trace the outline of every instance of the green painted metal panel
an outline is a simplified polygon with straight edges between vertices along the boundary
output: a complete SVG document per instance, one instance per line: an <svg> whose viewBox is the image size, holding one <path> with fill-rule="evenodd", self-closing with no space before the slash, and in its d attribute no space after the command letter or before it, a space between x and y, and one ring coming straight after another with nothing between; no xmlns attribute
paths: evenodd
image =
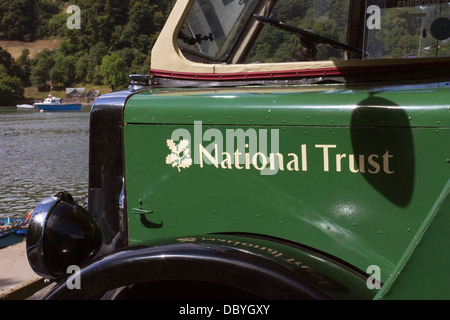
<svg viewBox="0 0 450 320"><path fill-rule="evenodd" d="M313 247L338 257L365 271L372 264L381 268L381 280L385 281L397 265L450 177L450 148L449 89L437 88L426 91L402 90L382 92L375 98L372 90L350 91L326 87L299 89L290 92L275 88L271 94L269 89L244 89L223 93L213 90L199 91L146 91L131 97L126 106L124 118L126 183L129 240L132 245L154 239L220 232L251 232L279 237ZM252 163L251 141L255 137L279 162L270 173L260 169L271 167L260 157L255 157L260 162ZM179 134L190 140L187 149L192 162L181 166L171 160L171 147L180 146ZM237 149L238 141L230 150L226 149L226 140L236 134L239 130L246 134L248 147ZM242 154L240 163L231 163L237 150ZM272 137L279 145L272 144ZM223 140L223 149L218 148Z"/></svg>
<svg viewBox="0 0 450 320"><path fill-rule="evenodd" d="M438 199L416 234L412 242L387 282L376 298L383 299L450 299L450 292L447 285L450 283L450 274L447 269L450 264L450 257L447 246L450 241L450 235L447 228L450 224L450 179L441 195Z"/></svg>
<svg viewBox="0 0 450 320"><path fill-rule="evenodd" d="M268 87L233 89L206 89L202 90L184 89L170 90L152 89L133 96L128 103L124 121L130 123L138 122L142 123L183 124L190 124L195 120L202 120L204 124L221 124L278 125L373 126L417 126L450 127L449 88L433 88L385 90L375 88L363 89L349 89L344 86L312 86L310 87ZM392 106L387 115L381 110L363 108L375 106Z"/></svg>

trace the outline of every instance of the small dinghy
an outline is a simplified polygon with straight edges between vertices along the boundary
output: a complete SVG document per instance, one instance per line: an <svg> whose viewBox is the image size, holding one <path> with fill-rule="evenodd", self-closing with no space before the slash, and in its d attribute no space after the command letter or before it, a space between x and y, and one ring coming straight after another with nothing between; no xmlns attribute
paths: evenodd
<svg viewBox="0 0 450 320"><path fill-rule="evenodd" d="M17 109L20 110L31 110L35 109L35 106L34 105L24 104L19 104L18 106L17 104Z"/></svg>
<svg viewBox="0 0 450 320"><path fill-rule="evenodd" d="M0 249L4 248L23 241L23 240L27 233L27 229L29 220L33 211L31 211L26 218L0 218Z"/></svg>

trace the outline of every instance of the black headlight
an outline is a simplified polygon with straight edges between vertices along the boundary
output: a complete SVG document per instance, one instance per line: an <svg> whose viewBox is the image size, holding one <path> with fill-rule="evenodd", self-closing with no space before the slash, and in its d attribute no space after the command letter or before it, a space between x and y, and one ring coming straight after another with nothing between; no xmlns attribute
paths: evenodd
<svg viewBox="0 0 450 320"><path fill-rule="evenodd" d="M70 195L65 192L61 192L57 195L46 199L35 207L28 226L26 243L28 260L33 270L38 274L45 278L53 280L63 277L67 275L67 268L73 264L80 267L97 253L101 245L102 239L101 233L95 221L84 208L75 203Z"/></svg>

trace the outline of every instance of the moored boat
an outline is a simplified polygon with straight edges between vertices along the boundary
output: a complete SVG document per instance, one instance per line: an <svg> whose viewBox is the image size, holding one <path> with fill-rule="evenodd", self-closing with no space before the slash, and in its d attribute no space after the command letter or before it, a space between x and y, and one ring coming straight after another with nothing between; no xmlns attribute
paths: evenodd
<svg viewBox="0 0 450 320"><path fill-rule="evenodd" d="M13 245L22 241L25 237L27 233L28 223L32 213L31 211L26 218L9 218L11 217L4 218L0 218L0 249Z"/></svg>
<svg viewBox="0 0 450 320"><path fill-rule="evenodd" d="M65 104L62 102L62 98L53 97L52 95L49 95L43 102L39 103L35 103L34 106L35 107L41 111L77 111L81 109L81 104Z"/></svg>
<svg viewBox="0 0 450 320"><path fill-rule="evenodd" d="M30 110L35 109L35 106L34 105L26 104L19 104L18 106L17 104L17 109L22 110Z"/></svg>

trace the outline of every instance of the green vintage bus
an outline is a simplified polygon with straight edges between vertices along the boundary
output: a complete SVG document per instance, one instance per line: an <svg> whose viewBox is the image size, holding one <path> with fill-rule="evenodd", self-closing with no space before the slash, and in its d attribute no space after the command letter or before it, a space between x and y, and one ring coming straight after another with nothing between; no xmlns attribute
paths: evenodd
<svg viewBox="0 0 450 320"><path fill-rule="evenodd" d="M177 0L152 51L151 69L148 75L132 75L129 88L99 97L91 109L88 208L76 204L68 193L60 192L37 205L28 229L27 245L28 259L35 272L57 283L46 299L136 299L238 299L450 299L449 249L450 201L450 0L397 1L379 0ZM82 286L67 285L80 277Z"/></svg>

